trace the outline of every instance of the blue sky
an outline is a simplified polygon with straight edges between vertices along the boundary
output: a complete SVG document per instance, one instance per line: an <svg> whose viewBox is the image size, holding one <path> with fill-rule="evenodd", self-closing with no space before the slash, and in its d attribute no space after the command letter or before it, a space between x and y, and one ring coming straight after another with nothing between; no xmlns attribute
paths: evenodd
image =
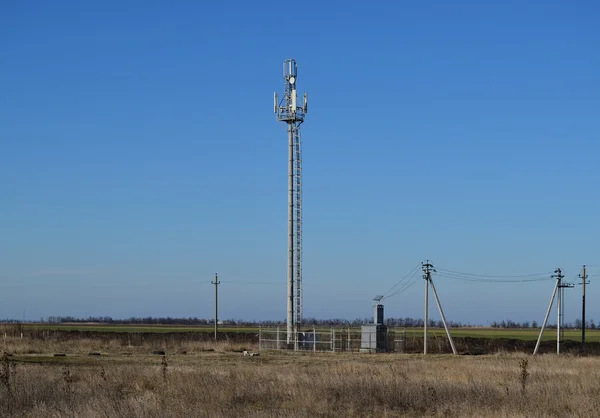
<svg viewBox="0 0 600 418"><path fill-rule="evenodd" d="M222 279L220 309L222 318L277 319L285 318L287 167L286 132L272 114L272 92L282 90L282 62L291 56L299 62L298 87L309 92L310 110L303 128L304 154L305 316L320 317L369 317L373 296L386 291L422 260L429 259L440 268L487 275L514 275L549 272L560 266L569 280L587 263L590 275L600 274L598 188L600 81L600 6L595 1L457 1L305 2L292 5L280 2L88 2L60 1L0 4L0 292L0 317L36 319L50 315L171 316L211 317L213 289L209 282L218 271ZM502 319L542 321L554 282L480 284L433 276L448 319L476 323ZM423 282L386 301L386 316L422 316ZM566 291L567 322L579 316L580 287ZM588 317L600 320L600 308L589 302ZM588 298L596 301L600 295L593 276Z"/></svg>

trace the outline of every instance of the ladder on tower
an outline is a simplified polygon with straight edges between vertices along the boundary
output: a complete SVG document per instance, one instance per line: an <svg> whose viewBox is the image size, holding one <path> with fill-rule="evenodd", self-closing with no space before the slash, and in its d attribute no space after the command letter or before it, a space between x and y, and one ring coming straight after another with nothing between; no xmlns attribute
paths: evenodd
<svg viewBox="0 0 600 418"><path fill-rule="evenodd" d="M294 130L294 157L295 161L294 168L294 185L295 189L294 204L295 209L294 224L294 256L294 267L295 279L294 288L295 302L295 318L294 322L297 327L301 326L303 317L303 300L302 277L302 147L300 129L298 124Z"/></svg>

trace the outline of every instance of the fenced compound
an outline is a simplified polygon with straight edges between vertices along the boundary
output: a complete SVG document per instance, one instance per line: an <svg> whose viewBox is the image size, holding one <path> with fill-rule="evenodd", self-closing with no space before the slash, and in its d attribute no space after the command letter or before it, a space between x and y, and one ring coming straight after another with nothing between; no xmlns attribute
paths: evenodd
<svg viewBox="0 0 600 418"><path fill-rule="evenodd" d="M259 350L283 350L323 352L405 352L406 342L406 329L386 330L384 337L385 350L378 349L381 345L376 331L370 331L348 328L310 329L304 328L292 334L288 344L287 332L285 327L259 328Z"/></svg>

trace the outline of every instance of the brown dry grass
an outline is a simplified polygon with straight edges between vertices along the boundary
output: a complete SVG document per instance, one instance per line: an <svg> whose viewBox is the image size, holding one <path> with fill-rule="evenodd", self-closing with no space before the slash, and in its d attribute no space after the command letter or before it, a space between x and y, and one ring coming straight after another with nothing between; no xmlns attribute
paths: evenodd
<svg viewBox="0 0 600 418"><path fill-rule="evenodd" d="M40 347L33 355L25 342L14 341L5 347L21 353L4 360L0 369L0 417L186 417L199 416L222 417L248 416L255 417L422 416L485 417L594 417L600 409L600 358L547 355L528 358L527 365L522 362L524 355L504 354L476 357L441 355L432 356L385 354L308 354L267 352L258 357L245 357L238 353L227 352L232 346L218 343L214 352L201 351L209 347L198 345L171 347L165 358L149 354L152 347L137 347L133 356L123 356L121 345L97 346L95 342L85 340L69 347L53 347L47 352L62 351L69 353L66 358L39 355L47 347ZM99 357L88 357L87 351L100 350L108 354Z"/></svg>
<svg viewBox="0 0 600 418"><path fill-rule="evenodd" d="M171 341L167 339L158 342L154 341L144 341L140 343L129 343L121 339L82 338L75 340L62 340L54 338L43 340L13 337L8 337L1 340L0 350L16 354L40 354L55 353L78 354L92 352L111 353L116 354L126 352L136 354L142 354L158 350L165 350L167 354L184 352L193 353L209 351L224 352L238 351L257 348L255 344L245 342L225 341Z"/></svg>

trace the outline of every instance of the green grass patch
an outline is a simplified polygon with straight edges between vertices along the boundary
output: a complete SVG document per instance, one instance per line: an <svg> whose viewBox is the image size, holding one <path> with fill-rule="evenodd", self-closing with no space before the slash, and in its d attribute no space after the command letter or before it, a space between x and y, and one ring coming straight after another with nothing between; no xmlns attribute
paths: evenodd
<svg viewBox="0 0 600 418"><path fill-rule="evenodd" d="M451 330L452 336L457 337L488 338L499 338L529 340L537 340L539 335L540 329L507 329L485 328L456 328ZM581 330L576 330L570 329L563 332L563 340L581 341ZM586 341L600 341L600 330L586 330ZM556 329L545 329L543 337L543 340L556 340ZM411 328L406 330L407 336L423 336L423 328ZM445 336L445 330L438 328L429 328L429 335L436 336Z"/></svg>
<svg viewBox="0 0 600 418"><path fill-rule="evenodd" d="M109 333L214 333L214 327L210 326L155 325L121 325L99 324L25 324L24 329L43 330L78 331ZM471 327L472 328L451 328L452 336L457 337L488 338L499 338L529 340L537 340L540 329L507 329ZM218 332L229 333L258 333L259 327L242 327L220 326ZM581 341L581 330L564 330L563 340ZM594 342L600 342L600 329L592 330L586 330L586 341ZM423 335L423 328L406 328L406 337L419 337ZM556 329L546 329L543 336L543 340L556 340ZM441 328L429 328L429 336L445 336L445 330ZM318 327L316 332L327 332L332 328ZM312 331L312 327L302 327L303 331ZM351 332L359 332L361 328L351 328ZM404 332L402 328L393 328L398 333ZM336 331L346 332L345 328L336 328ZM285 327L281 326L280 330L285 333Z"/></svg>

